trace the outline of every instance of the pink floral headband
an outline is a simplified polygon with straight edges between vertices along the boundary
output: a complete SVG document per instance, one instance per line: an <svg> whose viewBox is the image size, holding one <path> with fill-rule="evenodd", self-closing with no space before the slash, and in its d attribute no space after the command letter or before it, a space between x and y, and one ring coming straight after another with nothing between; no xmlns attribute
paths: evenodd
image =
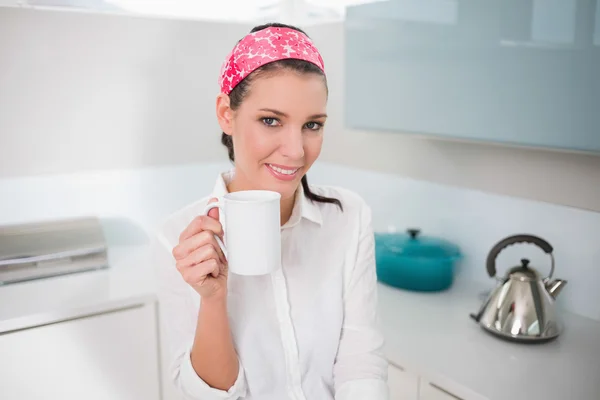
<svg viewBox="0 0 600 400"><path fill-rule="evenodd" d="M265 29L249 34L240 41L229 54L222 66L219 81L219 85L222 93L228 94L247 76L259 67L268 63L284 59L298 59L307 61L316 65L324 72L324 65L323 60L317 49L309 38L301 32L288 28L270 27Z"/></svg>

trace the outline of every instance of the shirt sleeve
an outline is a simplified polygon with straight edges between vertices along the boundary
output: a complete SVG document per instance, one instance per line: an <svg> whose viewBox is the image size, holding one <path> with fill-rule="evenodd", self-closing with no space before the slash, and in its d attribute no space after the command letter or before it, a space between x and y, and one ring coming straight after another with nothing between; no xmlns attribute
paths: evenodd
<svg viewBox="0 0 600 400"><path fill-rule="evenodd" d="M182 397L187 400L236 400L246 396L246 384L243 366L240 361L238 376L233 386L228 391L212 388L198 376L192 365L190 355L195 333L198 312L200 305L199 297L183 279L177 270L171 253L172 247L164 235L158 232L153 239L152 250L157 280L159 303L159 319L161 326L161 337L163 356L168 373L169 382Z"/></svg>
<svg viewBox="0 0 600 400"><path fill-rule="evenodd" d="M371 209L363 203L360 213L360 225L358 237L358 245L355 251L355 262L353 270L349 275L344 294L344 319L338 351L334 368L335 400L361 400L365 399L380 400L389 400L389 394L387 382L387 373L388 363L383 354L384 338L379 326L379 322L377 310L377 282L375 265L374 238L371 220Z"/></svg>

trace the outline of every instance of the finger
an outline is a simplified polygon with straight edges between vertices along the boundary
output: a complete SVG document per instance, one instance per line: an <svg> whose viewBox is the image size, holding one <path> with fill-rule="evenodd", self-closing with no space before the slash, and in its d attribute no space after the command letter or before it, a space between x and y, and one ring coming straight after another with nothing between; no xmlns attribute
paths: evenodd
<svg viewBox="0 0 600 400"><path fill-rule="evenodd" d="M212 244L207 244L195 250L190 254L186 257L182 259L177 261L176 265L179 270L184 269L211 259L213 259L220 262L219 254L215 248Z"/></svg>
<svg viewBox="0 0 600 400"><path fill-rule="evenodd" d="M203 246L203 245L212 243L214 240L215 244L214 234L210 230L206 230L198 233L188 238L176 246L173 250L173 255L176 260L179 260L185 258L195 250Z"/></svg>
<svg viewBox="0 0 600 400"><path fill-rule="evenodd" d="M217 278L219 276L220 266L223 263L219 262L216 266L211 272L211 276L214 278Z"/></svg>
<svg viewBox="0 0 600 400"><path fill-rule="evenodd" d="M182 275L185 281L189 284L196 285L201 283L209 276L214 276L214 271L217 271L217 275L218 277L219 266L219 262L213 259L211 259L196 265L187 269L182 272Z"/></svg>
<svg viewBox="0 0 600 400"><path fill-rule="evenodd" d="M195 218L192 221L180 235L179 240L181 242L198 233L204 230L209 230L218 235L222 235L222 227L219 221L206 215L202 215Z"/></svg>
<svg viewBox="0 0 600 400"><path fill-rule="evenodd" d="M209 216L214 219L219 220L220 215L219 210L218 208L214 208L209 211L208 216ZM209 204L213 203L218 201L218 199L216 198L211 198L208 203Z"/></svg>
<svg viewBox="0 0 600 400"><path fill-rule="evenodd" d="M222 236L223 232L221 224L218 220L213 218L206 215L202 215L195 218L186 228L180 235L179 240L180 243L184 241L194 235L204 230L209 230L218 235Z"/></svg>
<svg viewBox="0 0 600 400"><path fill-rule="evenodd" d="M213 246L215 250L218 254L219 260L222 264L227 262L225 255L214 234L210 231L204 231L210 233L205 243ZM199 247L201 246L196 246Z"/></svg>

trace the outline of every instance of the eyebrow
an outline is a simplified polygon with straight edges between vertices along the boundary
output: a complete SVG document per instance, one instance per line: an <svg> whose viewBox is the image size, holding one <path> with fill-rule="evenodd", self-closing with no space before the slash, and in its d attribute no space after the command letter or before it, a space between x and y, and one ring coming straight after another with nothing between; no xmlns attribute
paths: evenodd
<svg viewBox="0 0 600 400"><path fill-rule="evenodd" d="M276 115L283 117L289 117L285 113L274 109L266 108L261 108L260 111L270 112ZM327 114L323 113L319 114L316 114L309 117L309 119L327 118Z"/></svg>

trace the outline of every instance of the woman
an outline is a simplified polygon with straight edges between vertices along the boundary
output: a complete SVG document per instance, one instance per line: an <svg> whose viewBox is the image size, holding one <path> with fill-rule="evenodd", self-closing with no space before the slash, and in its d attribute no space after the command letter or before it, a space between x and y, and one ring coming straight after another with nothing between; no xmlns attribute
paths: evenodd
<svg viewBox="0 0 600 400"><path fill-rule="evenodd" d="M159 231L158 259L161 285L161 317L165 330L173 382L186 399L335 400L369 400L388 399L387 364L382 354L383 338L377 327L376 305L377 301L373 238L370 210L360 197L347 190L332 187L308 185L306 174L321 152L328 91L322 57L303 31L284 24L269 24L256 27L238 43L223 65L220 80L221 91L216 100L216 114L223 132L222 141L235 168L219 176L212 194L170 216ZM229 192L249 189L265 189L281 193L282 269L269 275L249 277L228 274L227 262L214 237L223 234L217 210L213 209L208 216L200 216L207 203Z"/></svg>

